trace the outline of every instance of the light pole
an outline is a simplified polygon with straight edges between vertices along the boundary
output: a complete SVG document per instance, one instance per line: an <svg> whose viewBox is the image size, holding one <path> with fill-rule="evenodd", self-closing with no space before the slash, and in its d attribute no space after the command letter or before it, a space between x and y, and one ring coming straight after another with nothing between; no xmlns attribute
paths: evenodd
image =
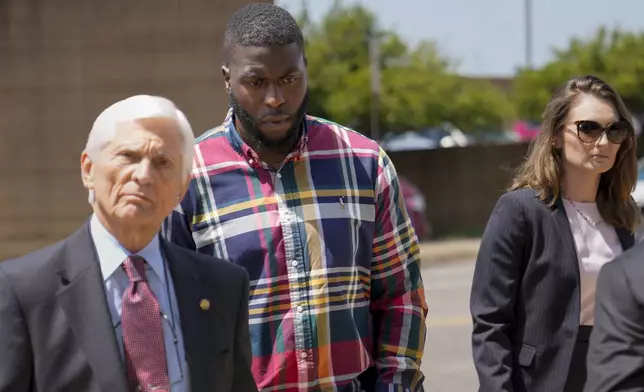
<svg viewBox="0 0 644 392"><path fill-rule="evenodd" d="M532 4L532 0L525 0L524 6L525 22L525 64L528 69L533 69L533 37Z"/></svg>
<svg viewBox="0 0 644 392"><path fill-rule="evenodd" d="M379 39L374 27L369 33L368 39L369 57L371 79L370 88L371 95L370 120L370 137L376 141L379 141L380 135L380 101L381 79L380 60Z"/></svg>

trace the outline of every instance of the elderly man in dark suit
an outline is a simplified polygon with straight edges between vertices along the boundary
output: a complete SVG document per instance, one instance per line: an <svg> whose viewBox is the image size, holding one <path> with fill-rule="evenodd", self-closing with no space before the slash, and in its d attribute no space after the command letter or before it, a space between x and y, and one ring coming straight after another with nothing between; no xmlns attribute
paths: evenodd
<svg viewBox="0 0 644 392"><path fill-rule="evenodd" d="M216 392L257 392L250 369L250 346L248 328L248 276L243 268L183 249L159 237L160 224L186 193L192 165L194 136L186 117L166 98L141 95L129 98L112 105L99 115L90 133L86 148L81 155L82 184L89 190L93 215L78 231L57 244L17 259L0 263L0 392L46 391L121 392L129 391Z"/></svg>
<svg viewBox="0 0 644 392"><path fill-rule="evenodd" d="M602 267L598 278L596 295L595 324L590 340L588 356L588 376L584 392L644 392L644 258L644 242L639 241L633 248L617 257L616 259Z"/></svg>

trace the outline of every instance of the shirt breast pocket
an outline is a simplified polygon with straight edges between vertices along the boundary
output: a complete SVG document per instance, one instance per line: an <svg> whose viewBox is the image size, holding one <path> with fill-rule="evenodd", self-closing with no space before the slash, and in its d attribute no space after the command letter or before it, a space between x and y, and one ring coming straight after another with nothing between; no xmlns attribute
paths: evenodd
<svg viewBox="0 0 644 392"><path fill-rule="evenodd" d="M322 227L322 235L319 241L324 241L324 245L327 267L348 267L361 266L365 268L370 267L374 227L375 206L350 201L345 197L340 199L338 203L328 203L320 205L320 223ZM307 228L307 243L311 245L309 232Z"/></svg>

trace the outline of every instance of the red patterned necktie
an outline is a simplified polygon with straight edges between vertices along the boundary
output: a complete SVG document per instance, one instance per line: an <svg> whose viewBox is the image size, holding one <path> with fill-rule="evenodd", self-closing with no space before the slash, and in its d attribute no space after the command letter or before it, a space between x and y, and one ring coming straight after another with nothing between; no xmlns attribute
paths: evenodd
<svg viewBox="0 0 644 392"><path fill-rule="evenodd" d="M125 357L129 385L132 390L146 392L169 392L170 388L165 351L162 320L159 305L147 282L145 271L145 260L138 256L129 256L123 264L130 283L123 296L121 318Z"/></svg>

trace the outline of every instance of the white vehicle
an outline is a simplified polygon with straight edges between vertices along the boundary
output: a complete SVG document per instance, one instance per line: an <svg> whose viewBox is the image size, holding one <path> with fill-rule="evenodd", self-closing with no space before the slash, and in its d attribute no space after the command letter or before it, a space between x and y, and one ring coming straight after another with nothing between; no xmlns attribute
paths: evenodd
<svg viewBox="0 0 644 392"><path fill-rule="evenodd" d="M634 200L642 212L644 213L644 158L638 161L638 178L635 190L631 194Z"/></svg>
<svg viewBox="0 0 644 392"><path fill-rule="evenodd" d="M638 172L637 181L635 189L631 194L633 198L640 210L644 218L644 157L638 161ZM640 225L640 226L635 232L635 237L636 243L644 239L644 225Z"/></svg>

